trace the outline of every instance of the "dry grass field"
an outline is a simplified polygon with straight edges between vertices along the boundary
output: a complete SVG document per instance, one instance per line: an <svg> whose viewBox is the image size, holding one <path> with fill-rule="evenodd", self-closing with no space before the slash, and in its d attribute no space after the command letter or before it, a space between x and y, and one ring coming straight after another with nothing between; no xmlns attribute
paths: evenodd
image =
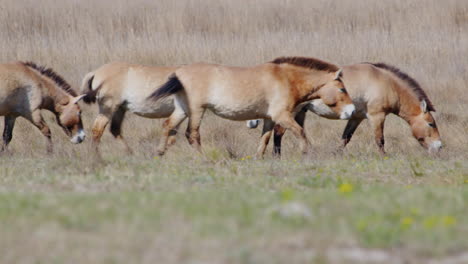
<svg viewBox="0 0 468 264"><path fill-rule="evenodd" d="M0 61L29 60L52 67L77 89L84 74L107 62L120 61L157 65L176 65L202 61L238 65L254 65L282 56L313 56L344 65L366 61L394 64L415 78L427 92L437 110L435 116L445 146L439 156L429 156L417 143L405 122L393 116L386 121L386 157L379 156L367 123L360 126L345 153L336 154L345 122L328 120L309 114L306 122L308 136L313 146L313 153L305 159L298 154L296 138L287 133L284 142L284 159L276 160L267 155L265 160L253 160L260 130L248 130L243 122L228 121L209 115L202 125L202 142L205 152L203 156L190 149L183 135L163 159L154 157L163 121L130 116L124 123L124 133L135 151L133 156L124 155L124 148L106 131L101 147L105 163L93 162L89 137L82 145L71 145L55 123L52 115L44 113L52 128L55 150L53 155L45 155L45 142L39 132L24 120L18 120L9 154L0 154L0 263L468 263L468 39L468 2L464 0L390 1L355 0L259 0L255 1L201 0L160 1L140 0L66 0L2 0L0 7ZM84 121L89 135L97 106L84 106Z"/></svg>

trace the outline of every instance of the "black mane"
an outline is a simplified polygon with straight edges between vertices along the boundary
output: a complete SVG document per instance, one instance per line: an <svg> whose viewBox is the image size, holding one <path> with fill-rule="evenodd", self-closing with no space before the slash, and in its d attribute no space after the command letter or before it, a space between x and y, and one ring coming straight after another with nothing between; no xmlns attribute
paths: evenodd
<svg viewBox="0 0 468 264"><path fill-rule="evenodd" d="M51 68L48 68L44 66L40 66L36 64L33 62L22 62L22 64L33 69L37 71L42 75L43 75L47 77L56 83L59 87L70 95L74 97L78 96L77 95L77 94L66 81Z"/></svg>
<svg viewBox="0 0 468 264"><path fill-rule="evenodd" d="M335 72L339 70L339 67L335 65L318 59L305 57L280 57L275 59L270 63L279 64L285 63L289 64L302 67L318 70L320 71Z"/></svg>
<svg viewBox="0 0 468 264"><path fill-rule="evenodd" d="M383 63L368 63L374 66L391 72L395 75L400 79L407 83L416 95L420 101L421 101L425 100L427 104L427 110L430 111L434 111L435 113L435 109L432 103L425 92L421 87L418 82L407 74L403 72L394 66Z"/></svg>

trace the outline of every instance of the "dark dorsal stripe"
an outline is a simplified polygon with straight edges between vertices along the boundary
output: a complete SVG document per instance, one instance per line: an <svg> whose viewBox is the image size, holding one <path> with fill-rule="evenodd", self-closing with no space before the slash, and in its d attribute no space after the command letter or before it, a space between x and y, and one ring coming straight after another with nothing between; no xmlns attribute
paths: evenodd
<svg viewBox="0 0 468 264"><path fill-rule="evenodd" d="M285 63L297 66L302 67L318 70L320 71L335 72L339 70L339 67L335 65L328 63L318 59L313 58L301 57L280 57L270 62L276 64L281 64Z"/></svg>
<svg viewBox="0 0 468 264"><path fill-rule="evenodd" d="M53 81L63 90L70 95L75 97L78 95L77 94L65 80L52 69L44 66L39 66L33 62L22 62L22 64L33 69L37 71L42 75L47 77Z"/></svg>
<svg viewBox="0 0 468 264"><path fill-rule="evenodd" d="M394 66L383 63L368 63L374 66L391 72L395 75L400 79L407 83L409 87L413 90L417 97L419 101L425 100L427 104L427 110L430 111L434 111L435 113L435 109L432 103L425 92L421 87L418 82L407 74L403 72Z"/></svg>

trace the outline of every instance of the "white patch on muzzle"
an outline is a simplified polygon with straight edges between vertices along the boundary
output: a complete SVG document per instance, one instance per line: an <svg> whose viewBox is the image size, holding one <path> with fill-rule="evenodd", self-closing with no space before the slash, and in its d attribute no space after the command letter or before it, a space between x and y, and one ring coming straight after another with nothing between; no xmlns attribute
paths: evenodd
<svg viewBox="0 0 468 264"><path fill-rule="evenodd" d="M259 124L260 120L250 120L248 121L247 122L247 127L251 129L257 128Z"/></svg>
<svg viewBox="0 0 468 264"><path fill-rule="evenodd" d="M83 129L79 129L77 133L72 137L71 141L74 145L75 144L81 143L85 139L86 135Z"/></svg>
<svg viewBox="0 0 468 264"><path fill-rule="evenodd" d="M354 113L356 109L354 104L347 104L343 109L340 116L340 119L350 119Z"/></svg>
<svg viewBox="0 0 468 264"><path fill-rule="evenodd" d="M429 151L439 151L442 147L442 142L439 140L432 142L429 147Z"/></svg>

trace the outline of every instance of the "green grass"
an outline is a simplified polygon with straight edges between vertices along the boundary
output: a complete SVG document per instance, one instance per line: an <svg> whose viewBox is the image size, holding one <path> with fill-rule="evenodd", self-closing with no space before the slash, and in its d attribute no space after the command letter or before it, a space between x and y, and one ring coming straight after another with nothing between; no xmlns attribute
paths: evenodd
<svg viewBox="0 0 468 264"><path fill-rule="evenodd" d="M468 191L468 169L465 160L446 160L421 156L409 159L398 157L383 158L371 156L359 159L347 155L321 160L272 160L256 161L249 158L228 159L222 150L216 155L194 156L190 153L181 156L181 161L168 158L159 159L107 157L108 164L86 163L81 160L65 160L58 157L16 160L14 156L0 160L0 225L0 251L9 251L10 260L22 260L21 253L26 248L17 244L20 240L27 240L32 254L45 263L69 263L73 250L96 253L87 260L94 263L123 263L117 252L140 262L143 252L152 252L151 241L159 239L180 258L176 261L202 259L207 256L219 262L250 263L264 262L277 263L292 259L298 262L320 260L320 255L308 256L307 252L312 248L356 247L400 251L410 256L420 258L441 257L462 252L468 248L468 230L466 226ZM300 204L302 209L293 213L281 213L292 204ZM47 243L49 249L45 253L36 243ZM156 251L151 259L158 259L165 254ZM48 231L41 236L30 236L44 229ZM282 244L294 243L293 248ZM97 243L101 251L95 249Z"/></svg>

